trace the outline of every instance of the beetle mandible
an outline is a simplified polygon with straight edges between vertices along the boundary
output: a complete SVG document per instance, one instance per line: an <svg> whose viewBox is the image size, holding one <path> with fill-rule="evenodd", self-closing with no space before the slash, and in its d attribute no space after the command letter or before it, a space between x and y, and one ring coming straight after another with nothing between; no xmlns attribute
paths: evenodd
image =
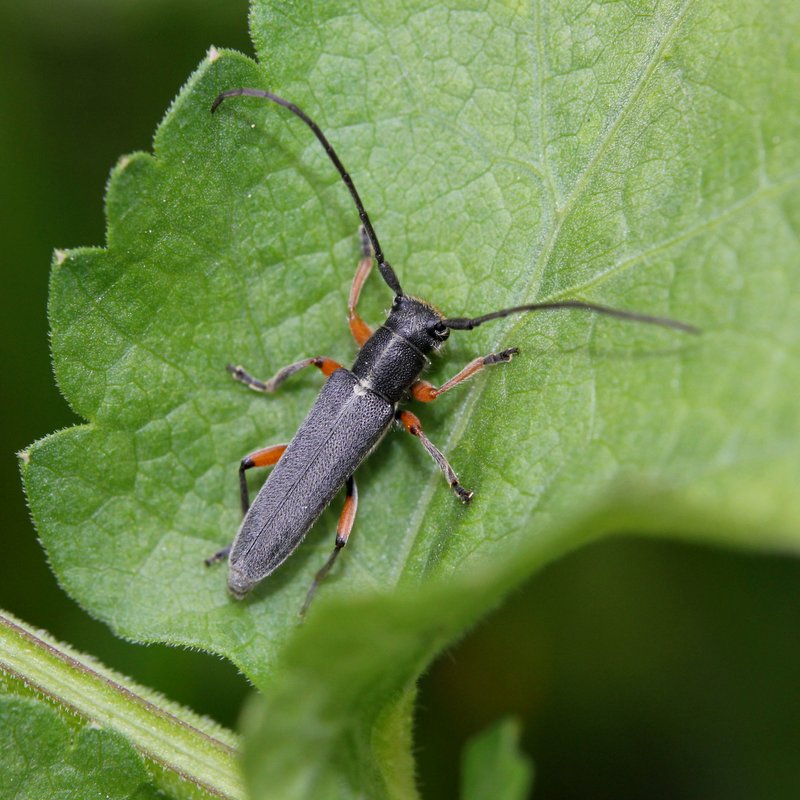
<svg viewBox="0 0 800 800"><path fill-rule="evenodd" d="M459 500L468 504L474 494L463 487L443 453L426 437L419 420L412 412L398 407L406 399L430 402L490 365L508 363L519 350L514 347L476 358L438 388L420 377L432 353L439 351L452 330L470 330L487 322L513 314L546 310L576 309L698 334L699 329L686 323L577 300L558 300L510 307L475 317L447 317L423 300L405 294L391 265L386 261L375 231L353 182L327 138L313 120L296 105L266 90L240 87L220 93L210 108L213 114L227 98L245 95L270 100L297 115L314 133L347 186L360 218L363 257L356 268L348 303L349 327L360 349L351 370L321 355L287 365L265 383L251 376L242 366L227 366L233 377L255 391L272 393L291 375L313 365L328 378L304 422L288 445L275 445L252 452L240 461L239 474L243 520L232 544L205 561L209 564L229 557L228 589L238 600L289 558L325 508L343 486L347 487L344 507L339 520L333 552L314 577L300 613L305 612L318 587L347 542L355 521L358 499L354 473L396 420L420 442L441 470ZM395 297L387 319L374 332L355 310L361 290L374 262ZM246 471L254 467L275 467L251 504L249 500Z"/></svg>

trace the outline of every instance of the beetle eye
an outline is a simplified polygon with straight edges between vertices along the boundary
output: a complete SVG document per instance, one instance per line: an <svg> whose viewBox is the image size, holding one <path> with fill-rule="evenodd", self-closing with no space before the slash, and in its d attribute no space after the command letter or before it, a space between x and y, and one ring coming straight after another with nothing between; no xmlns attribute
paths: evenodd
<svg viewBox="0 0 800 800"><path fill-rule="evenodd" d="M392 307L397 309L400 305L403 299L403 295L396 295L393 301Z"/></svg>
<svg viewBox="0 0 800 800"><path fill-rule="evenodd" d="M432 326L431 330L434 335L442 339L447 338L448 334L448 329L442 322L438 322Z"/></svg>

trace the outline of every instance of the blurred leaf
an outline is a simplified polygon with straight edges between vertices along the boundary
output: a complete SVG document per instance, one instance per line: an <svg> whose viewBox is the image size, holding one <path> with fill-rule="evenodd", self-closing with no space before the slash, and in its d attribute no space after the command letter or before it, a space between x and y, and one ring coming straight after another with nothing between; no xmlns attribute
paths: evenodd
<svg viewBox="0 0 800 800"><path fill-rule="evenodd" d="M512 587L517 586L533 571L542 566L553 556L533 537L519 547L473 569L454 572L447 580L428 580L413 586L406 582L390 592L368 596L339 595L317 605L282 654L282 673L263 696L255 697L245 718L245 773L253 796L260 797L270 791L285 798L347 798L360 794L372 798L390 797L399 800L416 797L411 759L412 713L416 680L435 657L483 613L497 605ZM562 534L566 541L578 541L586 530L636 528L650 514L673 525L681 522L669 497L650 496L638 506L622 496L607 499L607 507L564 527ZM694 519L700 525L713 522L699 510Z"/></svg>
<svg viewBox="0 0 800 800"><path fill-rule="evenodd" d="M528 758L519 751L520 724L515 720L505 718L471 739L466 745L462 767L462 800L525 800L529 795L532 782L532 766Z"/></svg>
<svg viewBox="0 0 800 800"><path fill-rule="evenodd" d="M797 548L800 519L798 440L800 229L800 23L797 4L664 3L586 7L458 3L369 8L343 1L312 8L277 2L253 6L252 24L261 66L233 53L203 62L156 133L153 156L138 154L120 161L108 186L108 248L74 250L56 260L50 302L55 369L60 388L87 425L50 436L25 453L26 489L42 540L61 583L78 601L125 637L196 645L228 656L274 698L288 698L297 676L276 667L312 575L331 549L336 513L329 510L294 557L241 604L227 598L224 569L205 570L202 559L232 538L238 524L236 466L243 453L291 437L319 388L317 375L299 377L276 398L259 397L230 381L223 364L236 360L264 378L299 357L321 353L348 363L354 351L344 322L347 293L358 254L355 213L339 179L307 128L283 111L255 100L230 101L212 120L207 109L219 90L242 85L268 86L299 103L319 122L352 172L404 287L455 314L471 314L528 301L575 297L690 321L705 328L702 338L573 313L516 317L452 339L449 358L432 376L444 378L475 355L515 344L522 355L423 410L427 434L445 450L475 499L468 510L457 503L416 441L392 436L359 472L361 503L354 536L284 662L305 664L302 700L316 711L364 702L363 728L354 741L370 743L376 763L342 764L325 725L301 733L327 742L330 769L395 776L386 793L413 793L408 754L390 764L389 729L407 745L411 686L429 658L533 568L596 536L625 529L760 548ZM370 603L345 599L395 587L401 625L372 640L348 610L361 609L376 634ZM389 295L375 277L364 296L364 316L377 321ZM441 591L451 606L417 604ZM368 698L352 676L374 676ZM453 594L472 580L479 586L468 598ZM315 645L318 618L333 626ZM398 660L417 636L422 644ZM287 746L267 736L264 748Z"/></svg>
<svg viewBox="0 0 800 800"><path fill-rule="evenodd" d="M0 695L0 796L17 800L40 800L45 797L66 800L153 800L166 797L151 784L140 757L129 743L120 734L88 726L77 728L66 723L48 706L33 699Z"/></svg>

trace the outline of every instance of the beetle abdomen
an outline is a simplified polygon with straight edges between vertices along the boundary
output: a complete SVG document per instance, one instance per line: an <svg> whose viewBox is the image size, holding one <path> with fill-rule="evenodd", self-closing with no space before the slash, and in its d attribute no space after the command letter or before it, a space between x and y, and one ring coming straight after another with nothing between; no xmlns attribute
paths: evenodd
<svg viewBox="0 0 800 800"><path fill-rule="evenodd" d="M350 476L387 431L394 417L394 407L384 399L364 388L351 372L340 368L329 378L305 420L256 497L240 527L230 552L229 587L233 594L240 597L273 571L292 553L314 522Z"/></svg>

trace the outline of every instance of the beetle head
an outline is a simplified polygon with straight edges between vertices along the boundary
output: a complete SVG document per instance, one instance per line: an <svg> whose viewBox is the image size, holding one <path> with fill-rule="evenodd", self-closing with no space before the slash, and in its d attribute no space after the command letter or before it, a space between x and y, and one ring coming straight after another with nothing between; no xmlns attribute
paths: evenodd
<svg viewBox="0 0 800 800"><path fill-rule="evenodd" d="M397 295L395 299L385 326L404 338L424 354L439 348L449 336L449 330L443 323L444 316L435 308L423 300L406 295Z"/></svg>

